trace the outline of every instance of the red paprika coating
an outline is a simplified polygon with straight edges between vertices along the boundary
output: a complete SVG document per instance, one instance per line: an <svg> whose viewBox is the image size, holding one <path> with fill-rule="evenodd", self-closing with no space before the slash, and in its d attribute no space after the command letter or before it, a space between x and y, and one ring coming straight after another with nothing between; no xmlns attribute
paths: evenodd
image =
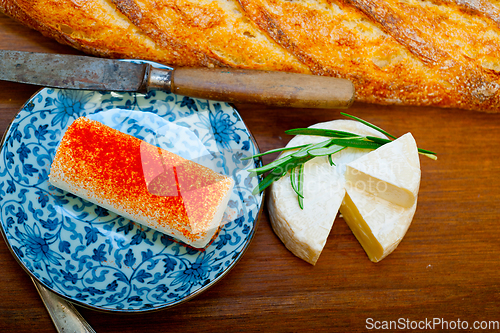
<svg viewBox="0 0 500 333"><path fill-rule="evenodd" d="M192 241L204 236L204 231L208 228L221 201L232 186L232 180L205 167L131 136L115 130L96 121L82 117L75 120L67 130L59 146L51 168L50 177L59 179L70 184L75 194L86 198L90 195L97 204L102 204L114 212L161 231L165 228L181 234ZM166 195L157 195L162 193L162 187L166 188ZM159 174L158 165L163 169L163 173ZM148 185L156 186L153 192ZM133 217L141 217L141 221Z"/></svg>

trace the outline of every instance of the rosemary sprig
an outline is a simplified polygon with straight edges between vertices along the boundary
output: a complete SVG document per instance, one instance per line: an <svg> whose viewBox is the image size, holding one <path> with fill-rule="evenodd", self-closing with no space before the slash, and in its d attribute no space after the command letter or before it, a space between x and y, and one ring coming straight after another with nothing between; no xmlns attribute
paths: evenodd
<svg viewBox="0 0 500 333"><path fill-rule="evenodd" d="M366 121L355 116L340 112L341 114L342 115L358 121L376 130L393 139L396 139L396 137L390 134L384 130Z"/></svg>
<svg viewBox="0 0 500 333"><path fill-rule="evenodd" d="M298 195L299 193L302 194L303 192L303 180L304 164L302 164L297 168L299 168L298 183ZM303 209L303 201L304 197L303 195L299 195L298 198L298 203L300 208Z"/></svg>
<svg viewBox="0 0 500 333"><path fill-rule="evenodd" d="M292 147L287 147L279 148L267 151L263 153L258 154L247 157L241 158L241 160L246 160L254 158L257 158L266 155L274 153L279 152L290 150L296 150L294 149L305 147L309 145L310 144L304 144L304 145Z"/></svg>
<svg viewBox="0 0 500 333"><path fill-rule="evenodd" d="M297 151L279 158L267 165L249 170L259 175L269 172L254 190L254 195L264 190L274 182L290 171L290 177L291 187L297 195L300 208L303 209L303 202L304 196L303 192L304 164L308 161L316 157L323 156L327 156L330 165L334 166L332 155L348 147L368 149L376 149L393 140L371 136L364 136L344 131L312 128L298 128L285 131L286 134L295 135L310 135L327 137L328 139L315 144L309 144L275 149L248 157L241 159L243 160L260 157L268 154L293 150ZM342 115L360 122L382 133L392 139L397 138L384 130L366 121L354 116L341 112ZM428 150L418 148L419 153L432 159L437 159L436 153Z"/></svg>
<svg viewBox="0 0 500 333"><path fill-rule="evenodd" d="M315 157L313 156L308 156L304 158L297 158L287 159L283 161L280 165L276 167L257 185L253 191L254 195L264 190L269 186L275 181L279 179L283 176L290 170L294 169L295 167L303 165L306 162ZM261 172L260 168L252 169L248 171L255 172L259 175L266 172Z"/></svg>
<svg viewBox="0 0 500 333"><path fill-rule="evenodd" d="M361 148L370 149L376 149L383 145L392 141L392 140L377 137L369 136L362 136L351 133L351 137L338 137L336 132L339 131L325 129L307 128L300 128L284 131L288 134L299 135L308 135L330 137L334 137L338 145L343 145L347 147ZM424 149L418 148L419 153L428 157L432 159L437 159L436 153ZM287 150L291 150L297 147L288 147ZM388 133L384 131L384 133Z"/></svg>

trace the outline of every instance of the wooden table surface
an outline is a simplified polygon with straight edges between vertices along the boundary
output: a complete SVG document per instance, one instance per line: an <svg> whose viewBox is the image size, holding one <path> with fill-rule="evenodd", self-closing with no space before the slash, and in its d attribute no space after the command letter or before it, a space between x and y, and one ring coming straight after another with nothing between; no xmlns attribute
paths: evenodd
<svg viewBox="0 0 500 333"><path fill-rule="evenodd" d="M148 314L130 315L107 314L80 308L82 314L97 332L253 332L258 330L272 332L351 332L373 330L386 321L396 321L405 327L442 328L445 320L451 328L469 326L500 321L500 134L500 115L465 110L356 104L348 111L398 135L411 131L420 147L436 151L440 159L436 161L421 157L422 178L417 211L407 235L395 252L376 265L370 261L344 221L337 218L317 266L312 266L290 254L272 231L266 209L262 214L254 239L243 258L228 275L213 287L191 301L170 309ZM29 277L17 263L2 238L0 242L0 332L56 332L54 327ZM283 133L286 129L307 126L341 117L338 110L279 109L252 105L237 105L237 109L257 140L261 151L284 146L290 138ZM0 49L79 54L75 50L52 41L0 14ZM0 81L0 132L4 132L24 102L37 91L36 87Z"/></svg>

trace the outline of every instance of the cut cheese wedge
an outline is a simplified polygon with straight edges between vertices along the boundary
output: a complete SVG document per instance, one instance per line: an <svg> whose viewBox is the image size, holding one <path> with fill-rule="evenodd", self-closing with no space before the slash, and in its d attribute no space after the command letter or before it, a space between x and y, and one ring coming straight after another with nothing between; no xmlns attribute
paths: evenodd
<svg viewBox="0 0 500 333"><path fill-rule="evenodd" d="M326 157L317 157L304 164L304 209L300 208L297 201L297 195L290 185L290 173L289 173L273 183L268 193L268 207L272 228L288 249L298 257L314 265L317 261L325 245L345 194L345 180L344 176L346 165L371 151L366 149L347 148L331 156L336 166L330 166ZM321 123L311 126L313 128L331 129L346 131L362 135L367 135L381 137L380 133L367 126L353 120L337 120L329 122ZM324 141L324 137L301 135L293 137L287 145L289 147Z"/></svg>
<svg viewBox="0 0 500 333"><path fill-rule="evenodd" d="M96 121L81 117L74 121L67 130L59 145L51 167L49 178L51 184L141 224L171 236L187 244L198 248L206 246L218 230L234 184L233 179L219 174L208 168L104 125Z"/></svg>
<svg viewBox="0 0 500 333"><path fill-rule="evenodd" d="M304 209L300 208L297 201L297 195L291 186L289 173L273 183L269 191L268 202L271 223L274 231L290 251L300 258L314 265L322 252L339 209L344 219L372 261L377 262L383 259L395 249L406 234L415 213L420 179L420 167L417 146L411 134L407 134L375 150L347 148L331 156L336 166L330 166L326 157L317 157L304 164ZM358 122L346 120L338 120L311 126L317 128L341 130L367 136L383 137L380 133ZM322 142L325 137L295 136L286 147Z"/></svg>
<svg viewBox="0 0 500 333"><path fill-rule="evenodd" d="M371 261L378 262L394 251L405 235L412 221L417 205L416 199L412 206L408 208L402 207L354 187L347 184L345 197L340 208L343 217L353 233L362 246Z"/></svg>
<svg viewBox="0 0 500 333"><path fill-rule="evenodd" d="M352 162L347 165L345 177L348 183L360 190L382 198L394 204L407 208L412 207L416 201L421 177L417 145L412 135L408 133L399 138L379 148Z"/></svg>

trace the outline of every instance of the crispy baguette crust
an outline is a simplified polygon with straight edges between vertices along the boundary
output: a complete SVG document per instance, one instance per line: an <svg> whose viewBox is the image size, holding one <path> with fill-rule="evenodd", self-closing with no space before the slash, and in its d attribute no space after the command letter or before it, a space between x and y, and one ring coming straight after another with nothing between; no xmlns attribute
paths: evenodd
<svg viewBox="0 0 500 333"><path fill-rule="evenodd" d="M230 67L297 72L348 78L355 83L358 101L383 104L453 107L496 112L500 105L500 3L483 0L468 1L458 0L384 0L155 0L0 0L0 10L45 35L90 54L113 58L133 58L153 60L174 66Z"/></svg>

